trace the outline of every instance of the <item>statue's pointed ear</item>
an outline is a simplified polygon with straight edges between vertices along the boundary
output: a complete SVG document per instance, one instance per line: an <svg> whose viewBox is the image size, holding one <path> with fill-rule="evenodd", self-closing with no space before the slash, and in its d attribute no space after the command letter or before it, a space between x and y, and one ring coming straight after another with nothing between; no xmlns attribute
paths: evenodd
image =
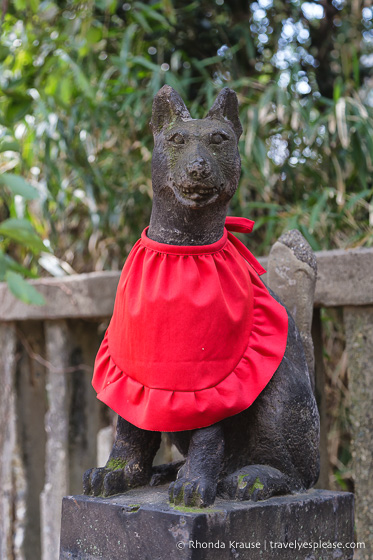
<svg viewBox="0 0 373 560"><path fill-rule="evenodd" d="M191 119L191 116L179 94L174 89L167 85L164 85L158 92L153 100L152 115L150 125L154 134L160 132L165 125L168 125L174 121L179 120L185 121Z"/></svg>
<svg viewBox="0 0 373 560"><path fill-rule="evenodd" d="M243 131L241 123L239 119L238 104L236 93L232 90L228 88L224 88L219 93L207 116L211 118L216 118L222 120L230 120L238 140Z"/></svg>

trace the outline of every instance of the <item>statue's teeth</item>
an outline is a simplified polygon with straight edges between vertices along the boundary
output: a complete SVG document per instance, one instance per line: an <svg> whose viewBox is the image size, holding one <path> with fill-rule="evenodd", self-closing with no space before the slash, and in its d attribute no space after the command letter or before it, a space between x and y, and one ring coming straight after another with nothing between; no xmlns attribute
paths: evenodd
<svg viewBox="0 0 373 560"><path fill-rule="evenodd" d="M202 194L200 195L216 193L219 191L216 187L208 187L204 188L200 187L192 187L186 188L188 187L182 187L181 190L183 194L193 194L191 195Z"/></svg>

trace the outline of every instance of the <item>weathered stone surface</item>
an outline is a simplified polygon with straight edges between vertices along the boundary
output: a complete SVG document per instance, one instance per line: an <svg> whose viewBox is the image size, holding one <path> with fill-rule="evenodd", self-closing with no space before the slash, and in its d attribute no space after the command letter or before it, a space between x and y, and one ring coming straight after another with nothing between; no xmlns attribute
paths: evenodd
<svg viewBox="0 0 373 560"><path fill-rule="evenodd" d="M0 375L1 383L0 406L0 421L1 425L0 436L0 558L6 559L14 556L14 546L15 520L13 514L15 507L15 481L13 473L14 465L18 455L16 447L16 404L15 381L15 359L16 345L15 326L1 324L0 329Z"/></svg>
<svg viewBox="0 0 373 560"><path fill-rule="evenodd" d="M312 328L312 338L314 343L315 355L315 395L320 416L320 475L315 487L322 489L329 489L329 474L331 470L328 447L327 431L328 427L327 408L325 386L326 382L326 376L323 353L321 309L314 309Z"/></svg>
<svg viewBox="0 0 373 560"><path fill-rule="evenodd" d="M46 384L46 373L45 366L33 358L44 355L44 331L42 322L30 321L16 326L19 343L16 373L17 379L17 397L16 401L18 441L22 456L25 481L24 539L23 548L26 560L41 558L40 495L44 487L45 464L45 452L46 436L44 425L47 404L45 396Z"/></svg>
<svg viewBox="0 0 373 560"><path fill-rule="evenodd" d="M318 268L318 275L316 287L315 305L321 307L348 306L346 305L356 306L372 304L373 300L373 249L369 248L359 248L361 249L343 250L323 251L316 253Z"/></svg>
<svg viewBox="0 0 373 560"><path fill-rule="evenodd" d="M321 560L345 560L353 558L351 548L320 548L321 543L339 543L343 546L353 542L353 494L314 490L303 494L274 498L261 502L233 502L217 499L213 507L202 510L172 507L168 503L166 488L148 488L109 498L91 498L83 496L64 497L60 560L138 560L174 560L178 559L209 560L247 559L254 560ZM294 543L315 543L319 549L305 548L299 552L289 546Z"/></svg>
<svg viewBox="0 0 373 560"><path fill-rule="evenodd" d="M47 362L49 363L47 379L47 391L49 407L45 420L45 427L47 435L46 448L45 483L41 498L42 554L42 560L53 560L58 557L60 522L60 506L62 497L67 493L69 481L68 454L68 396L67 377L64 372L69 367L70 345L67 323L62 321L46 322L45 329Z"/></svg>
<svg viewBox="0 0 373 560"><path fill-rule="evenodd" d="M118 271L111 272L95 272L84 274L68 276L63 278L52 278L30 281L30 283L42 293L47 303L43 306L29 305L22 302L10 293L6 283L0 283L0 321L38 319L85 318L110 316L112 313L116 290L120 275Z"/></svg>
<svg viewBox="0 0 373 560"><path fill-rule="evenodd" d="M66 374L68 390L68 424L69 440L68 444L69 458L69 493L81 493L82 483L82 473L97 461L97 435L102 427L108 424L111 411L102 402L98 400L91 384L94 362L101 339L98 333L98 327L97 323L85 320L77 320L67 322L70 340L69 353L69 369Z"/></svg>
<svg viewBox="0 0 373 560"><path fill-rule="evenodd" d="M373 475L373 341L373 306L357 308L346 307L344 313L348 358L348 377L350 397L350 415L352 440L353 474L356 498L356 527L358 539L366 542L366 549L355 556L359 559L371 560L373 556L373 489L372 485Z"/></svg>
<svg viewBox="0 0 373 560"><path fill-rule="evenodd" d="M268 269L267 278L268 284L286 306L294 319L301 336L313 390L315 386L314 375L314 351L311 330L314 302L314 295L317 271L316 258L309 244L297 230L293 230L283 235L272 247L268 260Z"/></svg>

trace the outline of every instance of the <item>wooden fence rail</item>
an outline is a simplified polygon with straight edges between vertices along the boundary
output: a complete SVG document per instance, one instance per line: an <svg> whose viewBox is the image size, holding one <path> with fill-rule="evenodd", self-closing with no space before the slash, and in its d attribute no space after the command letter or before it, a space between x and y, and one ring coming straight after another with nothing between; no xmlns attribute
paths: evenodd
<svg viewBox="0 0 373 560"><path fill-rule="evenodd" d="M44 296L47 302L43 307L25 305L10 294L5 284L0 285L0 559L5 560L58 560L61 498L64 494L81 493L81 477L84 470L97 464L97 442L110 424L111 418L107 408L98 401L90 384L95 355L112 312L119 272L99 272L60 278L44 279L32 282ZM357 249L348 251L317 252L318 274L316 289L313 333L316 359L316 383L322 423L322 467L320 486L327 486L326 410L322 359L320 307L343 308L347 350L353 466L356 501L357 540L366 542L366 548L358 558L366 560L373 554L373 318L373 249Z"/></svg>

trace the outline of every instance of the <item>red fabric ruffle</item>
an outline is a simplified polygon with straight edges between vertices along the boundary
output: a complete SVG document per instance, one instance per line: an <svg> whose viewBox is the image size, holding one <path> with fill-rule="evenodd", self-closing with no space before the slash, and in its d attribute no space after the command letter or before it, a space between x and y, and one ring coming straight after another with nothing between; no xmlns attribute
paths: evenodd
<svg viewBox="0 0 373 560"><path fill-rule="evenodd" d="M158 243L148 238L145 231L133 248L124 266L118 287L113 316L96 358L93 385L100 399L126 420L143 429L159 431L179 431L206 427L249 407L265 387L280 364L285 351L287 339L287 312L271 295L257 275L266 272L243 244L226 229L223 236L217 243L205 246L176 246ZM253 222L240 218L228 218L225 227L235 231L251 231Z"/></svg>

